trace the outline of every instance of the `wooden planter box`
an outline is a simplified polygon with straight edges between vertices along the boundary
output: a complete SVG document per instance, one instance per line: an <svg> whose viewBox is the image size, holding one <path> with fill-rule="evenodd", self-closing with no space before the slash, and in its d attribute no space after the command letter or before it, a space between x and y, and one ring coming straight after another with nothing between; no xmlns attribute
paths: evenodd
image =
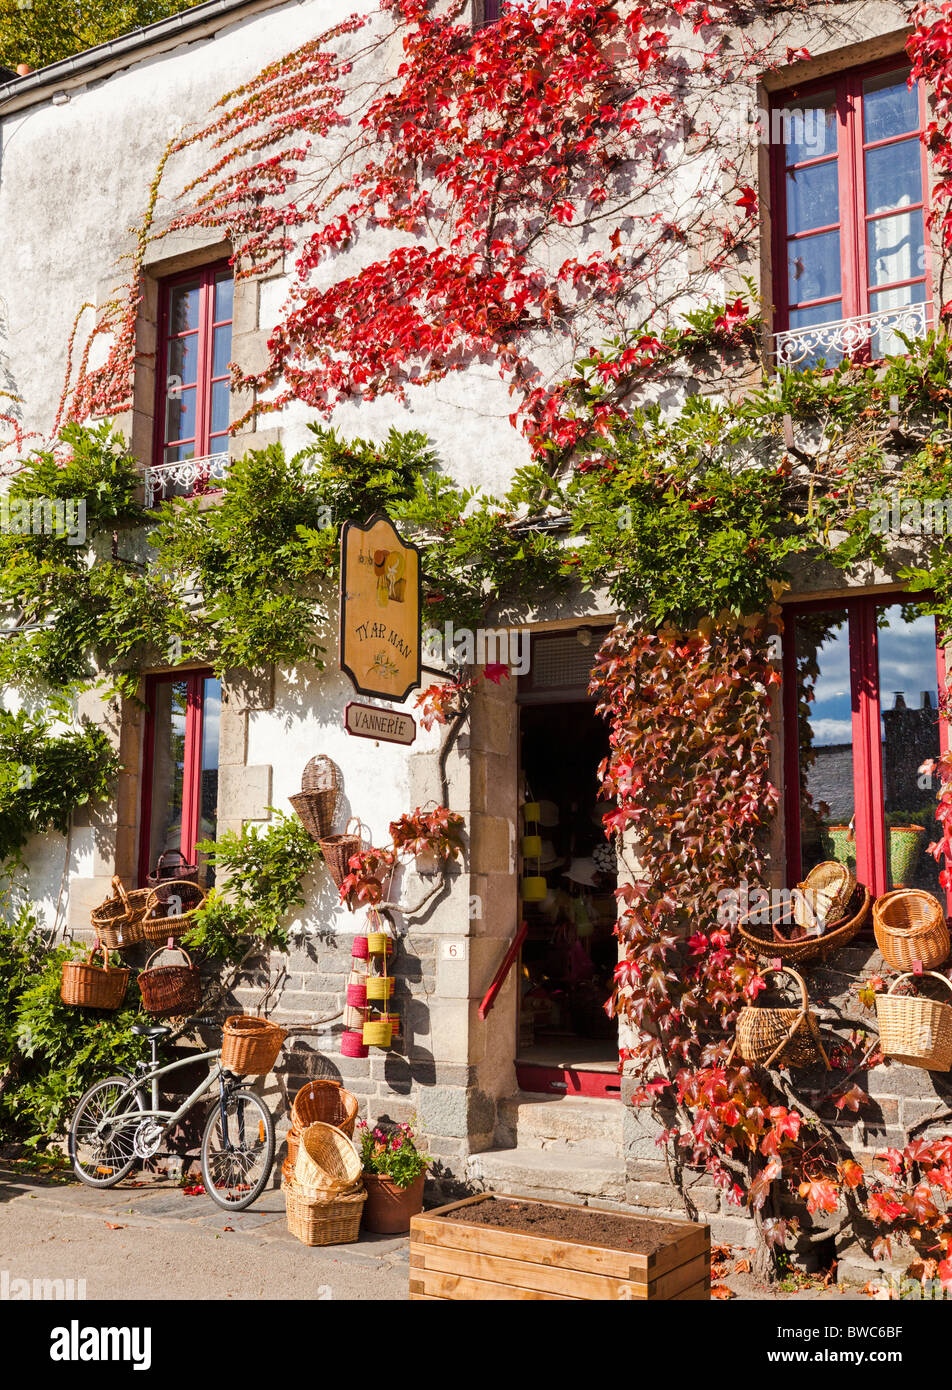
<svg viewBox="0 0 952 1390"><path fill-rule="evenodd" d="M630 1250L473 1223L445 1219L447 1214L487 1202L510 1202L571 1212L589 1211L625 1219L627 1214L486 1192L412 1218L410 1240L410 1299L473 1300L499 1299L668 1300L708 1300L710 1296L710 1233L708 1225L632 1216L628 1219L643 1231L645 1224L677 1229L652 1253L638 1253L637 1244Z"/></svg>

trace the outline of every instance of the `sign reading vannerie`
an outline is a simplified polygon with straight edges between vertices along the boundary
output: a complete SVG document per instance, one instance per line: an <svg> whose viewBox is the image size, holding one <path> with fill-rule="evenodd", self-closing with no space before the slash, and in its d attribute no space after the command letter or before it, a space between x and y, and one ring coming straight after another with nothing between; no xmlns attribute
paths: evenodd
<svg viewBox="0 0 952 1390"><path fill-rule="evenodd" d="M345 728L353 735L407 745L412 744L416 735L416 726L413 717L408 714L350 701L345 708Z"/></svg>
<svg viewBox="0 0 952 1390"><path fill-rule="evenodd" d="M420 684L421 664L420 605L421 575L418 548L403 541L384 512L377 512L364 526L347 521L342 528L340 598L340 668L349 676L357 692L400 703Z"/></svg>

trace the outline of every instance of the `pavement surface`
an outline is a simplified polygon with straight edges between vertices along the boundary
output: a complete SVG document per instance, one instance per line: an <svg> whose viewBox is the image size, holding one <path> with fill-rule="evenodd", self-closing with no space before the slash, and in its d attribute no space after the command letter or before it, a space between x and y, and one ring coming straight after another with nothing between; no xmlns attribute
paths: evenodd
<svg viewBox="0 0 952 1390"><path fill-rule="evenodd" d="M408 1299L409 1237L362 1234L356 1244L307 1248L288 1232L281 1191L269 1191L246 1211L230 1214L216 1208L205 1195L186 1196L177 1182L135 1174L112 1189L101 1190L25 1172L19 1165L0 1165L0 1299L6 1279L84 1279L86 1299L253 1299L404 1300Z"/></svg>

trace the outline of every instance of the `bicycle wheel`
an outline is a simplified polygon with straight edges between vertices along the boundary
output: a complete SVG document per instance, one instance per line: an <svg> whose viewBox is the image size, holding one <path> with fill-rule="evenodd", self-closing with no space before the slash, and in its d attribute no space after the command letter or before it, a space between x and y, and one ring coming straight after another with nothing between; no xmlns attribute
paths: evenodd
<svg viewBox="0 0 952 1390"><path fill-rule="evenodd" d="M206 1192L221 1207L233 1211L248 1208L261 1194L269 1182L275 1149L275 1138L272 1117L264 1102L253 1092L241 1090L230 1095L225 1103L224 1124L221 1101L216 1102L207 1120L201 1148L201 1169Z"/></svg>
<svg viewBox="0 0 952 1390"><path fill-rule="evenodd" d="M113 1076L91 1086L80 1099L70 1125L68 1140L69 1154L76 1177L90 1186L104 1188L113 1186L129 1172L135 1163L134 1139L138 1122L124 1122L125 1117L137 1117L145 1107L138 1091L122 1098L131 1083L128 1078Z"/></svg>

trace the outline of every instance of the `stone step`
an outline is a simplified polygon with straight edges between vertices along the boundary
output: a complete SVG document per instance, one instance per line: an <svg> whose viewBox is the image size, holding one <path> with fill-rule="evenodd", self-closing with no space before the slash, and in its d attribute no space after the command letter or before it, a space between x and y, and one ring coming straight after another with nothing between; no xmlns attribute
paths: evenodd
<svg viewBox="0 0 952 1390"><path fill-rule="evenodd" d="M469 1181L480 1184L487 1190L553 1200L582 1203L593 1200L603 1203L623 1203L625 1199L625 1173L623 1161L603 1153L593 1154L587 1159L577 1151L520 1147L490 1150L469 1156L465 1174Z"/></svg>
<svg viewBox="0 0 952 1390"><path fill-rule="evenodd" d="M582 1150L599 1155L606 1154L622 1157L624 1108L619 1101L574 1096L556 1097L521 1092L499 1103L497 1112L496 1147L560 1151Z"/></svg>

